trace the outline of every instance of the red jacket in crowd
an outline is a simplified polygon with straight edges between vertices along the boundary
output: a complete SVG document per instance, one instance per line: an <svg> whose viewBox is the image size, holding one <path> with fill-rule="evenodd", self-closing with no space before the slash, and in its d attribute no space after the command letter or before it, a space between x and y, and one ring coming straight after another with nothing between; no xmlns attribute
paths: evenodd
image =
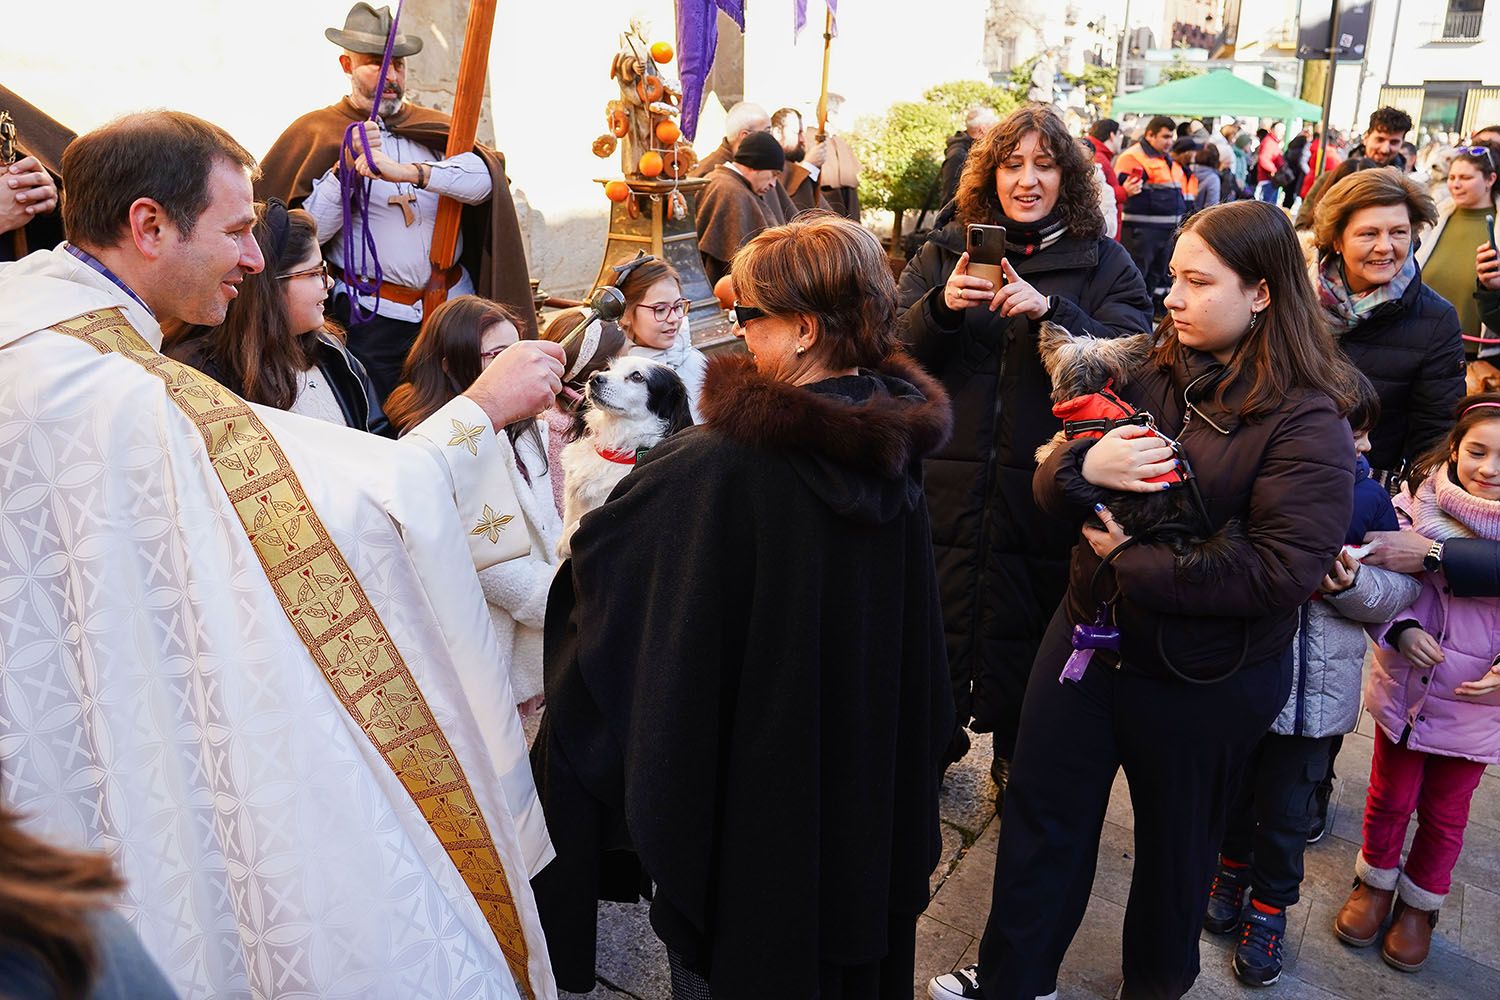
<svg viewBox="0 0 1500 1000"><path fill-rule="evenodd" d="M1112 188L1115 196L1115 204L1117 216L1115 239L1120 240L1121 220L1127 195L1113 167L1113 155L1107 146L1092 136L1086 136L1087 141L1092 145L1094 160L1101 168L1105 178Z"/></svg>

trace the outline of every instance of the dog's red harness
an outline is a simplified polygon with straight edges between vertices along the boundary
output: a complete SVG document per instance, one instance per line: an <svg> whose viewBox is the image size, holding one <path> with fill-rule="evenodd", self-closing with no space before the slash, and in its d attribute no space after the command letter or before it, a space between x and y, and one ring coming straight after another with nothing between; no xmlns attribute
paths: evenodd
<svg viewBox="0 0 1500 1000"><path fill-rule="evenodd" d="M1140 412L1112 391L1113 379L1097 392L1081 396L1055 404L1052 409L1053 414L1063 421L1064 436L1069 440L1087 437L1098 438L1118 426L1133 425L1155 428L1151 414ZM1146 482L1181 484L1187 481L1180 462L1172 471L1151 479ZM1158 433L1164 441L1171 442Z"/></svg>
<svg viewBox="0 0 1500 1000"><path fill-rule="evenodd" d="M619 464L632 466L636 464L639 451L631 450L600 449L596 445L595 450L598 455L608 461Z"/></svg>

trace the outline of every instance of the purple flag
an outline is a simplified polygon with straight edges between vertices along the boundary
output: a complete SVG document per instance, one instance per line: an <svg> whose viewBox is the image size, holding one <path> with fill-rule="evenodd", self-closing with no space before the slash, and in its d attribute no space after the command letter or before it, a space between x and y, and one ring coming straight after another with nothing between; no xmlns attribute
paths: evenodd
<svg viewBox="0 0 1500 1000"><path fill-rule="evenodd" d="M806 25L807 21L807 14L808 0L793 0L794 16L794 38L799 35ZM834 32L836 35L837 5L837 0L826 0L827 9L834 15Z"/></svg>
<svg viewBox="0 0 1500 1000"><path fill-rule="evenodd" d="M682 91L681 129L689 142L695 138L703 96L703 87L714 60L718 40L717 11L722 10L732 18L743 32L745 0L676 0L677 59Z"/></svg>

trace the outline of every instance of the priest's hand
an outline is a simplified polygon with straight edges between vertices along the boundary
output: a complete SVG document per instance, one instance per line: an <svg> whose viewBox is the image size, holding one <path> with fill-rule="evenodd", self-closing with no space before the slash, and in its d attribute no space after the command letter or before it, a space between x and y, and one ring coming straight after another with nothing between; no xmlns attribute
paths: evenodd
<svg viewBox="0 0 1500 1000"><path fill-rule="evenodd" d="M827 153L826 142L818 139L815 134L804 130L803 136L805 144L805 162L820 168L825 164Z"/></svg>
<svg viewBox="0 0 1500 1000"><path fill-rule="evenodd" d="M485 411L496 431L513 422L538 415L552 404L561 389L561 378L565 370L565 355L561 345L548 341L524 340L505 348L464 393Z"/></svg>
<svg viewBox="0 0 1500 1000"><path fill-rule="evenodd" d="M58 205L58 194L50 176L35 157L26 156L3 170L4 186L0 188L0 234L11 232L25 226L32 218L53 211Z"/></svg>
<svg viewBox="0 0 1500 1000"><path fill-rule="evenodd" d="M364 145L356 139L354 144L355 158L352 166L357 173L366 178L378 178L391 182L415 184L421 180L421 173L416 165L395 161L383 152L381 134L377 123L367 121L361 124L370 147L370 157L365 156Z"/></svg>

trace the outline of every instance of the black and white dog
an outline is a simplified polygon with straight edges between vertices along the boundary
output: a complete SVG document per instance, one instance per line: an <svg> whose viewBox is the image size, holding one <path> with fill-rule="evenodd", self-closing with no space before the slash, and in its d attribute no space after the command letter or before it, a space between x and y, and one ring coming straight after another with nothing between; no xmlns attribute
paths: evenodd
<svg viewBox="0 0 1500 1000"><path fill-rule="evenodd" d="M562 449L560 461L564 475L564 529L558 547L560 557L570 557L571 537L583 515L601 506L614 488L633 468L639 455L673 433L692 425L685 387L675 370L663 364L637 357L617 357L608 368L590 377L567 445Z"/></svg>

